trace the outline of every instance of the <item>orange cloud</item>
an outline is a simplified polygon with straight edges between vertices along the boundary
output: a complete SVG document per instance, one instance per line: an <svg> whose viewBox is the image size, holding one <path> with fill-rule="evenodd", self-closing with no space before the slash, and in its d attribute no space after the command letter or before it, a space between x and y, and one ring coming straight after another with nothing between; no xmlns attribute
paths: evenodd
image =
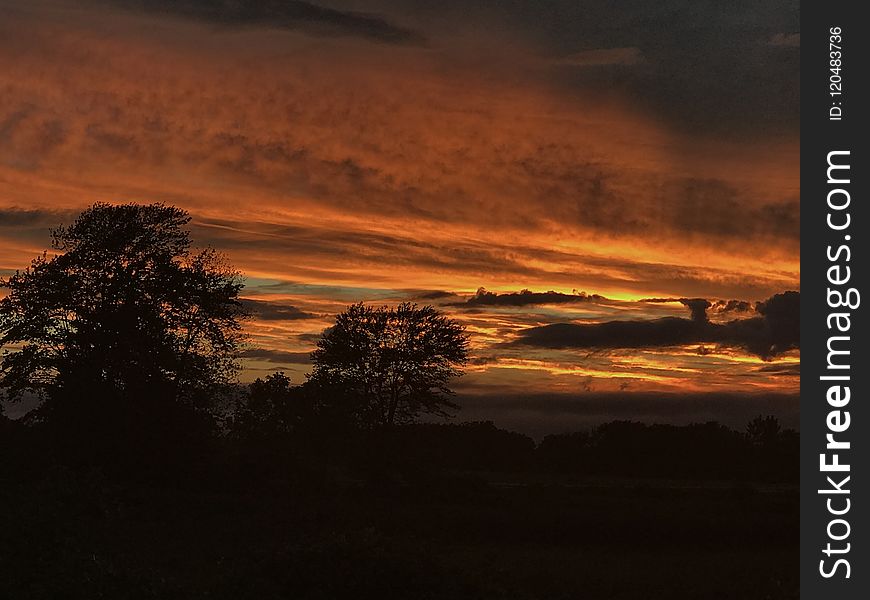
<svg viewBox="0 0 870 600"><path fill-rule="evenodd" d="M586 291L622 301L660 295L758 300L799 285L797 139L759 135L751 144L676 131L626 98L566 92L544 82L535 69L550 68L531 61L515 73L485 57L466 61L438 44L385 46L354 38L311 37L295 31L229 31L180 20L88 10L57 12L21 9L0 25L0 210L11 211L8 228L0 218L0 269L23 267L45 245L47 228L65 214L97 201L164 201L188 209L194 217L195 240L221 248L248 277L252 297L290 302L316 319L255 322L251 332L265 349L302 353L341 305L360 298L402 297L405 289L469 293L481 286L493 291ZM482 348L499 341L526 321L515 313L466 316ZM539 371L567 385L591 369L544 357L535 363L501 363L498 370ZM584 52L570 59L585 64L637 64L643 56L634 46ZM337 296L325 289L311 295L280 290L284 283L354 288L359 297ZM632 377L657 385L657 368L635 360ZM22 211L46 216L23 225L15 222ZM609 363L594 372L624 373ZM543 313L538 326L552 321L555 315ZM742 380L732 368L732 386Z"/></svg>

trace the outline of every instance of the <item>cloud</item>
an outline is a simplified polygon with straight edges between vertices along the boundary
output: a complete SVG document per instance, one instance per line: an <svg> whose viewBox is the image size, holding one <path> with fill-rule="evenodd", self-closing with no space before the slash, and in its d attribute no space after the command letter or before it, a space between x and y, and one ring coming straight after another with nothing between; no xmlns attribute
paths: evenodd
<svg viewBox="0 0 870 600"><path fill-rule="evenodd" d="M332 327L328 327L317 333L306 333L300 334L295 337L302 342L313 344L318 342L323 336L328 334Z"/></svg>
<svg viewBox="0 0 870 600"><path fill-rule="evenodd" d="M688 307L692 312L692 316L693 320L705 321L708 317L708 310L717 314L740 313L750 313L755 312L755 308L752 303L742 300L715 300L713 301L701 298L647 298L639 300L639 302L654 303L680 303Z"/></svg>
<svg viewBox="0 0 870 600"><path fill-rule="evenodd" d="M122 8L163 15L167 14L228 27L260 27L299 30L312 34L332 36L354 36L385 43L420 45L425 43L425 37L420 33L394 24L379 16L350 11L343 11L299 0L107 0Z"/></svg>
<svg viewBox="0 0 870 600"><path fill-rule="evenodd" d="M772 352L781 352L793 348L799 347L800 333L800 292L786 292L774 296L756 305L756 311L761 314L770 339ZM763 355L763 350L758 347L759 353ZM765 343L762 339L758 343Z"/></svg>
<svg viewBox="0 0 870 600"><path fill-rule="evenodd" d="M745 301L731 299L733 300L717 300L713 302L710 308L713 311L719 313L732 313L730 312L742 313L753 312L754 310L752 303Z"/></svg>
<svg viewBox="0 0 870 600"><path fill-rule="evenodd" d="M585 349L647 348L676 346L700 343L715 343L725 346L741 348L764 359L769 359L779 354L799 347L799 321L800 293L791 291L776 295L759 304L757 311L763 316L735 320L723 323L712 323L707 318L705 309L711 305L707 300L696 299L684 301L692 312L692 319L673 317L648 320L616 321L586 324L560 323L530 328L521 332L515 344L555 349L574 348Z"/></svg>
<svg viewBox="0 0 870 600"><path fill-rule="evenodd" d="M599 302L606 299L596 294L588 295L584 292L567 294L554 291L542 292L535 292L525 289L519 292L501 293L490 292L481 286L473 296L463 302L454 303L449 306L462 307L503 306L518 307L532 305L579 303L590 302Z"/></svg>
<svg viewBox="0 0 870 600"><path fill-rule="evenodd" d="M691 310L691 319L696 322L703 323L707 321L706 311L712 305L708 300L700 298L694 298L690 299L681 299L680 302Z"/></svg>
<svg viewBox="0 0 870 600"><path fill-rule="evenodd" d="M410 299L425 300L443 300L456 297L456 293L439 290L431 290L433 291L415 292L411 293Z"/></svg>
<svg viewBox="0 0 870 600"><path fill-rule="evenodd" d="M259 360L272 363L283 364L310 364L310 352L293 352L258 348L256 349L248 349L241 352L241 357L245 359Z"/></svg>
<svg viewBox="0 0 870 600"><path fill-rule="evenodd" d="M243 298L241 301L244 308L259 320L274 321L308 319L316 318L320 315L318 315L304 311L295 306L275 301L267 301L248 298Z"/></svg>
<svg viewBox="0 0 870 600"><path fill-rule="evenodd" d="M26 209L13 206L6 208L0 208L0 227L17 227L38 228L45 227L47 232L47 228L56 227L62 223L71 219L71 211L58 211Z"/></svg>
<svg viewBox="0 0 870 600"><path fill-rule="evenodd" d="M782 31L798 31L800 24L799 2L795 0L763 0L747 5L739 3L701 3L685 0L639 3L635 2L617 3L600 0L581 3L561 0L548 16L524 27L517 23L517 29L537 32L536 39L549 39L549 48L583 52L609 46L637 48L645 60L629 69L575 69L570 78L558 73L562 84L584 89L619 90L635 96L639 102L675 127L688 131L697 127L724 135L744 136L760 129L783 132L793 130L799 123L799 53L782 51L786 48L796 48L799 40ZM528 19L535 9L525 5L523 11Z"/></svg>
<svg viewBox="0 0 870 600"><path fill-rule="evenodd" d="M797 364L778 364L766 365L756 368L758 372L774 375L790 376L800 378L801 366L798 362Z"/></svg>
<svg viewBox="0 0 870 600"><path fill-rule="evenodd" d="M530 328L522 331L516 343L553 349L572 348L594 349L611 348L641 348L661 346L677 346L701 341L696 322L676 317L666 317L659 319L644 321L611 321L602 323L588 324L559 323Z"/></svg>
<svg viewBox="0 0 870 600"><path fill-rule="evenodd" d="M621 257L618 253L602 256L579 251L549 247L531 232L527 240L500 240L496 232L482 226L475 231L479 237L451 238L449 227L441 230L440 235L433 237L403 226L397 221L396 226L382 231L384 220L361 232L357 219L335 214L322 223L316 211L298 223L283 224L260 221L263 215L253 215L250 221L194 217L194 237L198 242L222 248L249 265L263 264L284 278L304 281L316 277L323 281L350 283L354 286L390 283L400 289L412 281L422 286L443 285L445 276L458 288L478 287L480 280L512 281L524 280L532 284L557 286L570 289L580 284L611 290L668 288L687 293L700 290L717 295L741 293L751 296L764 297L782 288L782 284L770 280L761 272L747 274L741 271L707 265L700 269L662 261L652 262L633 256ZM569 294L528 297L519 294L496 300L487 296L478 302L509 303L526 300L562 303L583 302L581 294ZM372 298L376 291L357 290L351 300ZM377 294L388 298L396 295L383 287ZM468 227L477 217L469 216ZM465 308L474 308L475 301Z"/></svg>
<svg viewBox="0 0 870 600"><path fill-rule="evenodd" d="M84 205L95 200L162 200L191 210L198 224L194 239L225 249L244 272L286 280L356 284L366 280L391 288L515 289L516 281L539 290L594 289L605 296L651 294L666 290L686 296L762 298L795 284L798 278L799 210L794 169L789 171L789 149L741 141L739 145L674 134L648 114L632 109L628 100L610 103L554 88L527 74L517 74L528 86L502 78L492 64L468 51L411 49L254 31L223 32L169 17L158 24L109 12L47 24L21 17L0 25L0 122L9 122L0 155L16 159L0 176L9 183L7 206ZM50 122L64 134L47 152L38 150Z"/></svg>
<svg viewBox="0 0 870 600"><path fill-rule="evenodd" d="M708 320L708 311L712 311L718 314L749 312L754 310L752 304L746 301L736 300L718 300L712 301L702 298L648 298L640 300L640 302L657 303L674 303L679 302L690 309L693 321L704 322Z"/></svg>

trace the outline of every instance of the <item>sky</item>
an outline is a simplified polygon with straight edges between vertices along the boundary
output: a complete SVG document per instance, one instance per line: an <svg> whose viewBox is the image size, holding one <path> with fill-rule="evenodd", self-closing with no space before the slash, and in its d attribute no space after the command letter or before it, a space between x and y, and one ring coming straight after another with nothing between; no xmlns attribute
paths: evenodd
<svg viewBox="0 0 870 600"><path fill-rule="evenodd" d="M771 413L796 426L799 379L798 299L799 285L799 14L797 1L512 1L332 0L322 3L262 0L0 0L0 275L7 276L49 247L48 232L94 202L165 202L190 211L195 244L218 248L246 275L245 301L252 314L243 381L281 369L299 384L310 369L308 356L322 330L350 303L392 304L405 300L435 305L468 326L473 354L465 376L456 382L464 419L484 419L533 433L567 429L611 418L680 422L714 419L737 425L758 413Z"/></svg>

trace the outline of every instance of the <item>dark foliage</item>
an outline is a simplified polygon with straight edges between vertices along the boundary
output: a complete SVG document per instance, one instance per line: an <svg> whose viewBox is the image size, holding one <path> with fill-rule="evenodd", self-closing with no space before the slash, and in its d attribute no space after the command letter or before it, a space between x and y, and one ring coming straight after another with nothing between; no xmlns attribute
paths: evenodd
<svg viewBox="0 0 870 600"><path fill-rule="evenodd" d="M13 401L27 391L38 393L45 402L31 419L52 430L51 440L59 444L57 451L71 461L101 462L135 456L152 463L175 442L185 445L208 432L209 409L235 375L242 309L237 297L242 285L239 274L226 265L221 256L212 250L193 251L186 225L190 218L183 210L163 205L120 205L96 204L82 213L73 224L52 231L54 255L38 257L30 266L1 283L9 292L0 302L0 343L4 348L0 372L0 386Z"/></svg>
<svg viewBox="0 0 870 600"><path fill-rule="evenodd" d="M799 437L794 430L782 430L773 416L755 418L747 428L747 434L734 431L715 422L682 426L616 421L604 424L586 432L545 436L537 448L539 463L543 469L584 475L667 478L701 480L740 480L797 481L799 465Z"/></svg>
<svg viewBox="0 0 870 600"><path fill-rule="evenodd" d="M461 367L466 363L468 343L463 327L430 306L419 307L415 304L403 303L392 309L388 307L370 307L361 303L352 306L338 316L334 326L325 331L312 355L314 368L309 380L310 385L320 389L325 409L348 415L357 423L370 426L412 422L423 413L446 416L457 407L450 399L452 392L448 386L450 379L462 375Z"/></svg>
<svg viewBox="0 0 870 600"><path fill-rule="evenodd" d="M231 436L241 439L265 439L285 436L296 432L304 422L312 422L314 409L301 388L292 386L290 379L284 372L277 372L262 378L258 378L250 384L245 397L237 401L236 408L232 415L229 430Z"/></svg>

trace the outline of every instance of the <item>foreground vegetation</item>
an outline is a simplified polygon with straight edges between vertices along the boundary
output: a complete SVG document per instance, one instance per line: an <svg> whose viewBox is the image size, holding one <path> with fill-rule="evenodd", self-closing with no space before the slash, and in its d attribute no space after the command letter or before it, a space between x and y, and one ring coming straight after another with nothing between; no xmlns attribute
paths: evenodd
<svg viewBox="0 0 870 600"><path fill-rule="evenodd" d="M797 458L788 433L764 447L733 431L732 439L743 439L748 464L768 461L768 471L698 471L689 464L649 471L642 456L668 454L667 444L627 447L605 466L577 462L574 451L559 452L585 435L598 438L603 453L608 430L655 437L656 428L618 422L585 434L549 437L536 446L529 438L484 424L396 426L383 435L270 437L186 442L172 463L107 474L101 469L64 466L54 458L25 451L36 432L6 421L2 435L4 459L0 489L0 596L19 599L64 598L194 598L321 599L344 598L518 599L605 598L798 598L798 505L797 478L780 476L773 463ZM665 428L672 436L696 436L687 428Z"/></svg>

